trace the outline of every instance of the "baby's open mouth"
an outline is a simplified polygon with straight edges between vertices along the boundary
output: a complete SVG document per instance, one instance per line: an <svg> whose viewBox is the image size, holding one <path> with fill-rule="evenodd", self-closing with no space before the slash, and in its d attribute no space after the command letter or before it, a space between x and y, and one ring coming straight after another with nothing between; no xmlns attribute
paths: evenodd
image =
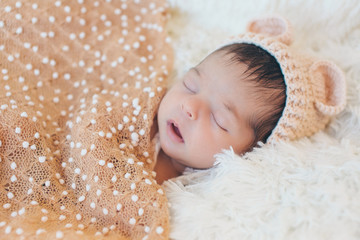
<svg viewBox="0 0 360 240"><path fill-rule="evenodd" d="M183 138L179 129L175 124L173 121L171 124L171 127L174 133L183 141Z"/></svg>

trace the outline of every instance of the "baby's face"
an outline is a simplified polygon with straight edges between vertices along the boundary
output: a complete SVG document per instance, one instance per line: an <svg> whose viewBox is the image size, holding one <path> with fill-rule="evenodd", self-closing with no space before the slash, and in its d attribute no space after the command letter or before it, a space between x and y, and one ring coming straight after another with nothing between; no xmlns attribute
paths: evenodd
<svg viewBox="0 0 360 240"><path fill-rule="evenodd" d="M252 87L245 78L246 65L228 62L231 56L220 51L207 56L198 66L189 70L182 81L178 81L166 94L160 104L158 115L158 120L161 148L171 159L176 168L180 169L185 166L202 169L212 167L215 160L214 155L224 149L228 149L231 145L236 153L242 153L247 150L254 138L254 133L249 125L249 121L257 106L251 95Z"/></svg>

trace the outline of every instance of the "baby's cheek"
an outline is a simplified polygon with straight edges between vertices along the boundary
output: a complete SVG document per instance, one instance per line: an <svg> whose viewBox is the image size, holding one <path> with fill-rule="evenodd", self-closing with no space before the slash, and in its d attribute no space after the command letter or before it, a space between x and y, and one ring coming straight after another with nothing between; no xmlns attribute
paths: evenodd
<svg viewBox="0 0 360 240"><path fill-rule="evenodd" d="M222 144L220 144L216 142L212 142L208 147L204 148L203 153L203 162L209 167L213 166L215 159L214 155L221 152L222 148Z"/></svg>
<svg viewBox="0 0 360 240"><path fill-rule="evenodd" d="M228 149L232 146L231 141L228 140L230 139L218 137L215 141L213 141L211 149L212 153L212 155L222 152L223 149Z"/></svg>

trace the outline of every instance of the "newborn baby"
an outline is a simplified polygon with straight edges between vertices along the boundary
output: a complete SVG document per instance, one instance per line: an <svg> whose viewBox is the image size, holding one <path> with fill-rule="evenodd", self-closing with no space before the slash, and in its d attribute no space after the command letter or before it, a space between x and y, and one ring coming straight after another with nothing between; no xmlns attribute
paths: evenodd
<svg viewBox="0 0 360 240"><path fill-rule="evenodd" d="M224 149L232 147L236 153L241 154L251 150L258 141L265 142L281 115L285 104L286 89L281 70L275 58L262 49L252 44L239 43L225 46L207 56L202 62L187 72L182 81L177 82L167 93L161 102L158 113L158 121L161 149L156 169L158 176L158 181L162 182L163 174L171 178L170 172L175 176L181 174L186 166L199 169L210 168L215 160L214 155ZM161 164L167 165L162 169Z"/></svg>
<svg viewBox="0 0 360 240"><path fill-rule="evenodd" d="M345 83L341 71L332 63L298 55L289 48L291 34L286 21L280 18L266 18L250 22L249 33L236 37L207 57L189 72L165 94L165 79L170 69L172 55L164 34L152 29L120 32L114 27L111 37L97 38L86 25L81 25L87 33L86 43L65 35L69 31L55 28L51 25L31 25L30 13L15 22L26 27L15 30L10 22L1 20L5 36L0 42L7 51L0 51L0 57L7 62L1 73L7 84L0 91L0 164L1 178L0 202L3 209L0 213L0 224L8 238L66 239L88 239L101 237L129 239L168 239L170 231L168 202L161 185L163 181L182 174L185 168L208 169L215 163L214 154L231 147L238 154L245 154L260 142L269 143L309 136L325 127L331 116L341 111L345 104ZM76 11L66 12L79 7L75 1L64 7L65 11L53 10L53 3L41 4L15 3L20 8L10 8L10 1L0 4L9 11L0 18L16 16L10 11L33 12L43 10L38 16L40 23L56 19L68 19L69 14L76 16ZM136 1L129 3L124 11L125 16L145 16L164 25L162 1L158 0L157 16L151 11L142 13ZM118 19L119 11L112 11L121 3L113 1L100 11L94 9L85 15L89 21L103 21L103 10L107 9L108 19ZM112 23L96 25L106 33ZM21 41L10 41L15 31L21 35ZM140 29L135 17L128 29ZM133 39L140 40L123 46L125 39L116 36L128 35L126 43ZM62 28L73 30L77 25L65 23ZM48 32L57 39L42 38Z"/></svg>
<svg viewBox="0 0 360 240"><path fill-rule="evenodd" d="M235 153L243 154L249 151L260 142L267 143L275 143L282 140L293 140L305 136L309 136L324 128L332 116L341 111L345 105L345 81L341 70L331 62L317 60L310 57L298 54L289 47L291 40L291 29L286 20L278 17L271 17L252 21L248 26L249 33L234 38L226 45L213 52L195 67L190 69L181 81L175 84L166 94L161 102L157 115L161 149L155 168L157 175L156 179L160 183L168 179L182 174L186 167L201 169L211 168L215 161L214 155L224 149L232 147Z"/></svg>

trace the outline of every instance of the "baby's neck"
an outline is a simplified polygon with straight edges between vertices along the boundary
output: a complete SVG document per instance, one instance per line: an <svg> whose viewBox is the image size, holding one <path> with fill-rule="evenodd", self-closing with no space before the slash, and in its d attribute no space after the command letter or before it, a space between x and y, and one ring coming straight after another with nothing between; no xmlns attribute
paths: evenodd
<svg viewBox="0 0 360 240"><path fill-rule="evenodd" d="M162 150L160 150L154 170L156 173L156 178L155 178L158 184L162 184L163 182L167 180L181 175L184 169L180 169L179 167L175 167L171 158L165 154Z"/></svg>

